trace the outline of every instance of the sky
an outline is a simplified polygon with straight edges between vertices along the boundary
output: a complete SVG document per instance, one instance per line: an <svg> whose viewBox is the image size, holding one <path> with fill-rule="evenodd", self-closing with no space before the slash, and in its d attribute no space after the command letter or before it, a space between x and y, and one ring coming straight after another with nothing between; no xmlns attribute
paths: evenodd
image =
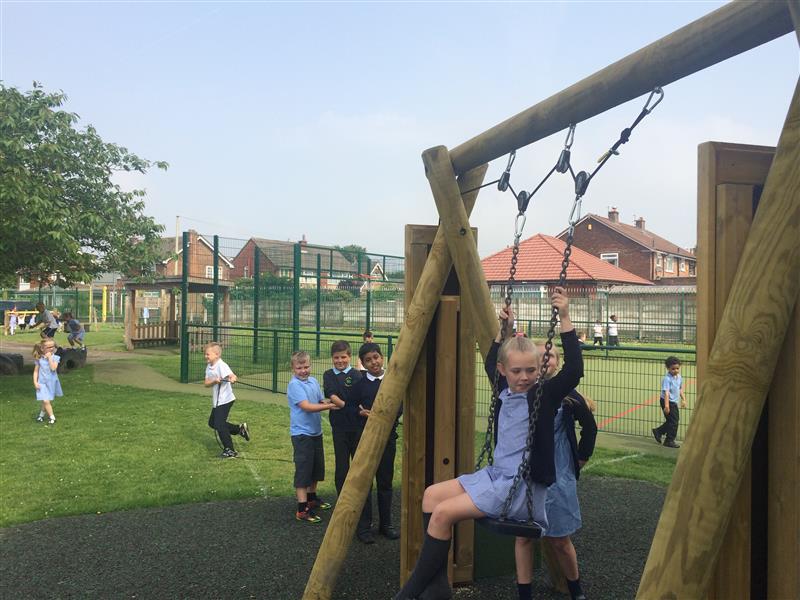
<svg viewBox="0 0 800 600"><path fill-rule="evenodd" d="M94 125L105 141L121 144L143 158L168 161L169 170L116 177L122 187L147 189L146 210L173 235L180 214L180 228L238 238L305 239L315 244L360 244L372 252L403 255L404 223L435 224L438 218L420 155L432 146L454 147L621 58L723 5L718 2L51 2L0 0L0 81L27 91L36 80L48 91L62 90L69 96L65 109L80 115L79 126ZM697 145L710 140L775 146L800 72L797 38L790 34L664 88L665 99L591 183L582 210L603 215L614 205L625 224L643 216L648 229L688 249L696 244ZM572 150L572 166L588 171L639 113L647 97L641 97L578 125ZM482 257L511 244L517 205L512 195L488 188L481 192L470 222L478 229L479 251ZM568 176L554 176L532 199L524 235L556 234L565 229L575 191ZM557 161L566 131L518 150L511 181L515 189L531 190ZM498 178L506 166L507 156L490 163L487 181Z"/></svg>

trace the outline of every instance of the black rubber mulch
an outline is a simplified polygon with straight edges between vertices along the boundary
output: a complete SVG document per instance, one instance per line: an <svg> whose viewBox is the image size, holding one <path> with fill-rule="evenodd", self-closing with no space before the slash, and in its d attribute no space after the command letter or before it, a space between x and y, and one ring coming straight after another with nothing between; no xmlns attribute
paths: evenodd
<svg viewBox="0 0 800 600"><path fill-rule="evenodd" d="M262 598L271 600L300 599L324 532L325 522L317 525L296 522L293 517L294 503L284 497L258 500L190 505L106 514L52 519L0 530L0 598ZM665 494L664 488L643 482L587 477L579 484L585 529L574 537L587 595L590 599L618 599L634 597ZM370 547L354 541L333 598L344 600L392 598L397 589L399 543L380 538ZM516 590L512 575L481 580L473 586L456 590L456 599L516 599ZM546 588L537 572L534 594L535 598L564 598Z"/></svg>

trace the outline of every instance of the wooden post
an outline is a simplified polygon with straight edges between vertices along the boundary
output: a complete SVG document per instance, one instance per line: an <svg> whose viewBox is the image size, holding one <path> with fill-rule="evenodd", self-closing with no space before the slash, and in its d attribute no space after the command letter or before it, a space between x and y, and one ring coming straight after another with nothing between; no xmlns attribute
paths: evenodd
<svg viewBox="0 0 800 600"><path fill-rule="evenodd" d="M799 43L800 43L800 1L796 0L786 0L790 14L792 20L794 25L796 35Z"/></svg>
<svg viewBox="0 0 800 600"><path fill-rule="evenodd" d="M712 573L708 566L716 561L767 393L770 387L778 357L800 289L800 246L796 243L800 235L800 110L800 89L797 85L773 163L737 270L700 387L697 406L665 502L638 592L638 598L699 598L707 593Z"/></svg>
<svg viewBox="0 0 800 600"><path fill-rule="evenodd" d="M664 86L795 30L787 5L783 2L741 2L730 3L687 25L614 63L530 108L456 147L450 153L455 174L460 174L477 165L489 162L527 145L649 92L656 86Z"/></svg>
<svg viewBox="0 0 800 600"><path fill-rule="evenodd" d="M126 306L124 322L125 322L125 331L124 340L127 350L130 351L134 350L133 340L136 336L136 329L135 298L136 291L135 287L126 287Z"/></svg>
<svg viewBox="0 0 800 600"><path fill-rule="evenodd" d="M396 347L377 396L369 419L319 551L303 596L305 600L330 598L338 574L344 561L356 524L389 434L406 391L406 387L414 368L451 266L451 260L443 235L437 235L406 316ZM487 169L485 165L466 174L458 183L465 192L480 185ZM464 203L470 213L477 196L477 191L465 195Z"/></svg>

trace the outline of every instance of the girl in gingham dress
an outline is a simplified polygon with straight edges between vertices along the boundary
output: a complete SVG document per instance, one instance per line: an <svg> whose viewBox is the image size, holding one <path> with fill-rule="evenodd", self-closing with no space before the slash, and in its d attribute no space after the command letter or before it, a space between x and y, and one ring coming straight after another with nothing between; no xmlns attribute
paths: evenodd
<svg viewBox="0 0 800 600"><path fill-rule="evenodd" d="M52 405L53 398L64 396L57 373L60 357L55 354L56 346L52 339L46 339L34 346L33 356L36 361L33 374L33 381L36 392L36 400L42 402L42 407L37 418L38 422L43 422L45 415L48 417L50 426L56 423Z"/></svg>

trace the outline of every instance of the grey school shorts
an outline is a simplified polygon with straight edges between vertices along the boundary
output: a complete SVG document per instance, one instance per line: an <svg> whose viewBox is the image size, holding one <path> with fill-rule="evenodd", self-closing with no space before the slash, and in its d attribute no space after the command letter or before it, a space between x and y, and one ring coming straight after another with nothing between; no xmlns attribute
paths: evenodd
<svg viewBox="0 0 800 600"><path fill-rule="evenodd" d="M314 481L323 481L325 476L325 469L323 443L322 436L297 435L291 437L293 448L293 458L295 466L294 488L309 487Z"/></svg>

